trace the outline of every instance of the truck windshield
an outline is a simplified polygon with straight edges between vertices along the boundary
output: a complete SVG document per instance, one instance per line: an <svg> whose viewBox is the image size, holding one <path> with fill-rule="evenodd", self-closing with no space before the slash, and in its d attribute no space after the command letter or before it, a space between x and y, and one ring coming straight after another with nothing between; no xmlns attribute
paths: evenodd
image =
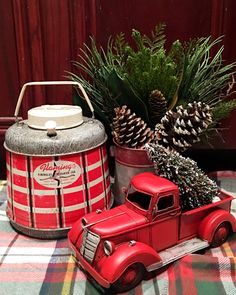
<svg viewBox="0 0 236 295"><path fill-rule="evenodd" d="M139 208L144 210L148 210L151 200L151 196L142 192L136 191L134 187L132 186L130 186L128 190L128 193L127 200Z"/></svg>

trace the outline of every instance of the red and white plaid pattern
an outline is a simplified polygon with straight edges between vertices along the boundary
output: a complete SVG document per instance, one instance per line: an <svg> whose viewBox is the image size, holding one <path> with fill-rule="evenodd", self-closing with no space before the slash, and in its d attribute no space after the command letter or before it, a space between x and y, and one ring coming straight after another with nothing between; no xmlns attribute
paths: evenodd
<svg viewBox="0 0 236 295"><path fill-rule="evenodd" d="M17 223L19 223L24 226L31 227L32 225L30 214L30 204L28 184L27 161L25 156L14 154L7 152L7 169L8 191L8 213L9 217Z"/></svg>
<svg viewBox="0 0 236 295"><path fill-rule="evenodd" d="M7 213L9 218L19 225L37 229L58 229L71 227L74 222L86 213L99 209L107 209L111 202L110 179L109 175L108 162L105 145L101 146L85 152L72 155L65 155L58 157L39 157L33 156L29 157L13 153L7 152L7 169L8 191L8 204ZM77 179L72 183L63 187L57 188L46 187L34 177L34 172L41 164L56 161L64 161L76 163L81 169L81 173Z"/></svg>
<svg viewBox="0 0 236 295"><path fill-rule="evenodd" d="M86 162L85 166L87 181L88 200L90 212L97 210L95 209L107 208L110 202L111 197L109 176L108 163L107 157L105 152L105 148L104 146L99 149L99 153L97 150L93 150L86 152L85 157Z"/></svg>

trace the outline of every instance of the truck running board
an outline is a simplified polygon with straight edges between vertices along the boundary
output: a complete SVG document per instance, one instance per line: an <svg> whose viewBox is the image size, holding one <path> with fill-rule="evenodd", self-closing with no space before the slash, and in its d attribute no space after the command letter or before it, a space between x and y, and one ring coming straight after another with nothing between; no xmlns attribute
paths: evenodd
<svg viewBox="0 0 236 295"><path fill-rule="evenodd" d="M159 254L161 261L151 265L147 268L147 271L152 271L162 267L179 259L183 257L188 254L201 250L208 247L209 243L206 241L197 238L193 238L193 239L188 240L181 243L165 250L161 251Z"/></svg>

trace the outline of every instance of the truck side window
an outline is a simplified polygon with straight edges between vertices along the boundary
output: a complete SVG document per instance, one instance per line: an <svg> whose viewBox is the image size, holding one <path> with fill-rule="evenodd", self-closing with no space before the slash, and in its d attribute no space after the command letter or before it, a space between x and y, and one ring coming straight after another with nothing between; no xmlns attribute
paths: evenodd
<svg viewBox="0 0 236 295"><path fill-rule="evenodd" d="M158 211L166 209L172 207L174 204L174 199L173 195L167 195L169 196L164 196L159 199L157 204L158 208Z"/></svg>
<svg viewBox="0 0 236 295"><path fill-rule="evenodd" d="M128 193L127 200L129 201L140 208L146 210L148 210L151 200L151 196L147 194L137 191L132 187L130 187L128 191Z"/></svg>

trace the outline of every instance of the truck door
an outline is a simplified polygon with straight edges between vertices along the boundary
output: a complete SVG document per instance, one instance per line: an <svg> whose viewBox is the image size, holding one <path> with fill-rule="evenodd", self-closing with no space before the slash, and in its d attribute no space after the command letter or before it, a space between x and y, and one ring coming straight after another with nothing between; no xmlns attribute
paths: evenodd
<svg viewBox="0 0 236 295"><path fill-rule="evenodd" d="M150 233L151 242L153 247L156 251L158 251L177 244L178 238L178 234L180 207L176 203L175 193L169 193L164 195L160 195L157 200L153 207L153 213L152 211L153 221L150 227L151 232Z"/></svg>

